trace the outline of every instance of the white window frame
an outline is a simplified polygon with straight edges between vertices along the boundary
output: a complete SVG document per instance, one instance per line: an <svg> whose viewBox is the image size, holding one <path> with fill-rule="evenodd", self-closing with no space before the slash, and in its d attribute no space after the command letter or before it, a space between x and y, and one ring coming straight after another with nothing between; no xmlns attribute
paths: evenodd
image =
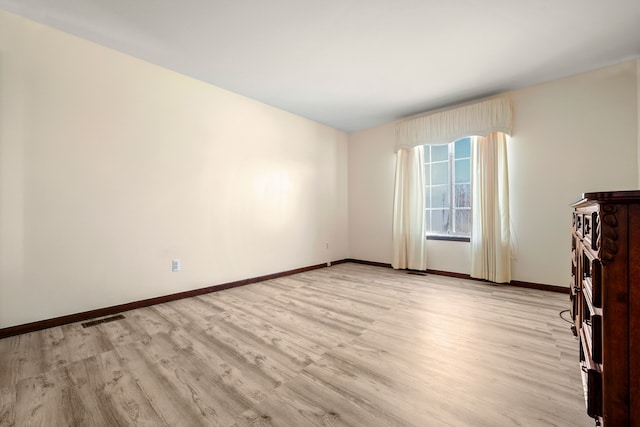
<svg viewBox="0 0 640 427"><path fill-rule="evenodd" d="M466 138L461 138L447 144L439 144L425 145L424 149L429 151L429 162L425 161L425 165L429 163L429 175L428 180L429 184L425 186L425 197L430 197L433 185L432 177L433 171L432 165L434 164L432 160L431 146L444 145L448 146L448 156L446 161L448 166L448 199L448 206L434 208L433 206L425 207L425 218L432 219L431 215L433 211L444 210L448 210L449 214L449 224L447 232L434 232L427 230L426 237L444 238L448 237L469 239L471 232L471 223L469 225L469 232L458 232L455 228L456 224L455 219L456 210L467 210L471 213L470 202L468 207L455 207L455 190L456 184L468 184L471 192L471 183L455 183L455 168L456 160L468 160L471 169L471 149L468 157L464 157L455 159L455 143L460 140ZM435 163L443 163L446 162L442 160ZM469 177L472 174L469 169ZM471 222L471 214L469 217Z"/></svg>

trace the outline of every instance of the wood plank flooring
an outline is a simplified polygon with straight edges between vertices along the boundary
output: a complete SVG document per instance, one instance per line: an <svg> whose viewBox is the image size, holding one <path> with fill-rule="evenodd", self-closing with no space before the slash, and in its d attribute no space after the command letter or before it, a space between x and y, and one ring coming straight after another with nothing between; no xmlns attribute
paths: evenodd
<svg viewBox="0 0 640 427"><path fill-rule="evenodd" d="M227 427L382 426L590 426L594 423L586 416L578 367L578 345L558 313L569 306L567 295L431 275L419 276L384 268L353 264L340 265L123 313L127 318L86 328L77 323L12 337L0 340L0 426L223 426Z"/></svg>

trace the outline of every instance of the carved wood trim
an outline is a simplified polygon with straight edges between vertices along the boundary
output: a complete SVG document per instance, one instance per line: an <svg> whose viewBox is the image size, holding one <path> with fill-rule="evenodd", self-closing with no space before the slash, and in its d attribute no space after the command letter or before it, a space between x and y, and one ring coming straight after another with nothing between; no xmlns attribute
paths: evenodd
<svg viewBox="0 0 640 427"><path fill-rule="evenodd" d="M606 265L614 260L616 255L618 252L618 246L617 242L619 237L616 229L618 225L618 220L616 215L618 210L616 205L602 205L600 212L600 220L597 227L598 243L598 249L600 253L599 257L601 260L603 265Z"/></svg>

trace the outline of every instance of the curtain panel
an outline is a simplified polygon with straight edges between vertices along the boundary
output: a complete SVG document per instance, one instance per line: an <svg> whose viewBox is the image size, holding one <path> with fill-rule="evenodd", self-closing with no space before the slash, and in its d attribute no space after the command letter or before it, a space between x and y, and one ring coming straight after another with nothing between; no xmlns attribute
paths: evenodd
<svg viewBox="0 0 640 427"><path fill-rule="evenodd" d="M426 251L426 235L424 202L425 198L424 154L422 145L410 149L398 151L396 155L396 168L393 213L392 236L393 253L392 264L393 268L400 269L427 270Z"/></svg>
<svg viewBox="0 0 640 427"><path fill-rule="evenodd" d="M512 108L509 98L501 97L487 100L442 111L423 115L405 120L397 124L396 135L395 151L402 149L409 149L419 145L430 144L445 144L467 136L486 136L493 132L501 132L511 136L512 126Z"/></svg>
<svg viewBox="0 0 640 427"><path fill-rule="evenodd" d="M500 132L494 132L485 137L475 137L472 141L472 216L471 251L471 277L483 279L498 283L505 283L511 281L511 247L507 150L507 135Z"/></svg>

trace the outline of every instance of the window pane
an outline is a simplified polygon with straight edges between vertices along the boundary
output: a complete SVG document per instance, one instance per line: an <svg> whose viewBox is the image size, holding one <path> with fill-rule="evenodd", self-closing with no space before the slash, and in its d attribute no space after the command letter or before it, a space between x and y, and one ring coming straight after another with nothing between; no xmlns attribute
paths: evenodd
<svg viewBox="0 0 640 427"><path fill-rule="evenodd" d="M449 174L448 170L449 162L444 162L442 163L436 163L431 165L431 170L432 174L431 179L432 179L431 184L434 185L444 184L448 184L449 180Z"/></svg>
<svg viewBox="0 0 640 427"><path fill-rule="evenodd" d="M470 159L466 159L464 160L455 160L455 183L466 183L470 182Z"/></svg>
<svg viewBox="0 0 640 427"><path fill-rule="evenodd" d="M425 209L427 209L431 207L431 200L430 191L430 187L426 187L425 190Z"/></svg>
<svg viewBox="0 0 640 427"><path fill-rule="evenodd" d="M470 215L471 209L455 209L455 232L462 234L469 234L471 230Z"/></svg>
<svg viewBox="0 0 640 427"><path fill-rule="evenodd" d="M444 207L449 208L449 185L440 185L431 187L431 207L438 208Z"/></svg>
<svg viewBox="0 0 640 427"><path fill-rule="evenodd" d="M432 156L431 160L432 162L448 160L448 157L449 145L447 144L443 145L432 145L431 148L431 156Z"/></svg>
<svg viewBox="0 0 640 427"><path fill-rule="evenodd" d="M457 184L455 186L454 207L470 207L471 199L471 193L470 184Z"/></svg>
<svg viewBox="0 0 640 427"><path fill-rule="evenodd" d="M455 141L455 158L457 159L461 158L470 157L470 152L471 138L465 138Z"/></svg>
<svg viewBox="0 0 640 427"><path fill-rule="evenodd" d="M425 162L424 166L425 180L425 226L427 233L445 235L453 233L460 235L469 235L471 228L470 220L471 190L470 184L471 174L470 158L472 137L461 139L449 144L435 145L424 145Z"/></svg>
<svg viewBox="0 0 640 427"><path fill-rule="evenodd" d="M448 234L449 224L449 210L433 210L431 219L432 223L432 232L439 234Z"/></svg>

